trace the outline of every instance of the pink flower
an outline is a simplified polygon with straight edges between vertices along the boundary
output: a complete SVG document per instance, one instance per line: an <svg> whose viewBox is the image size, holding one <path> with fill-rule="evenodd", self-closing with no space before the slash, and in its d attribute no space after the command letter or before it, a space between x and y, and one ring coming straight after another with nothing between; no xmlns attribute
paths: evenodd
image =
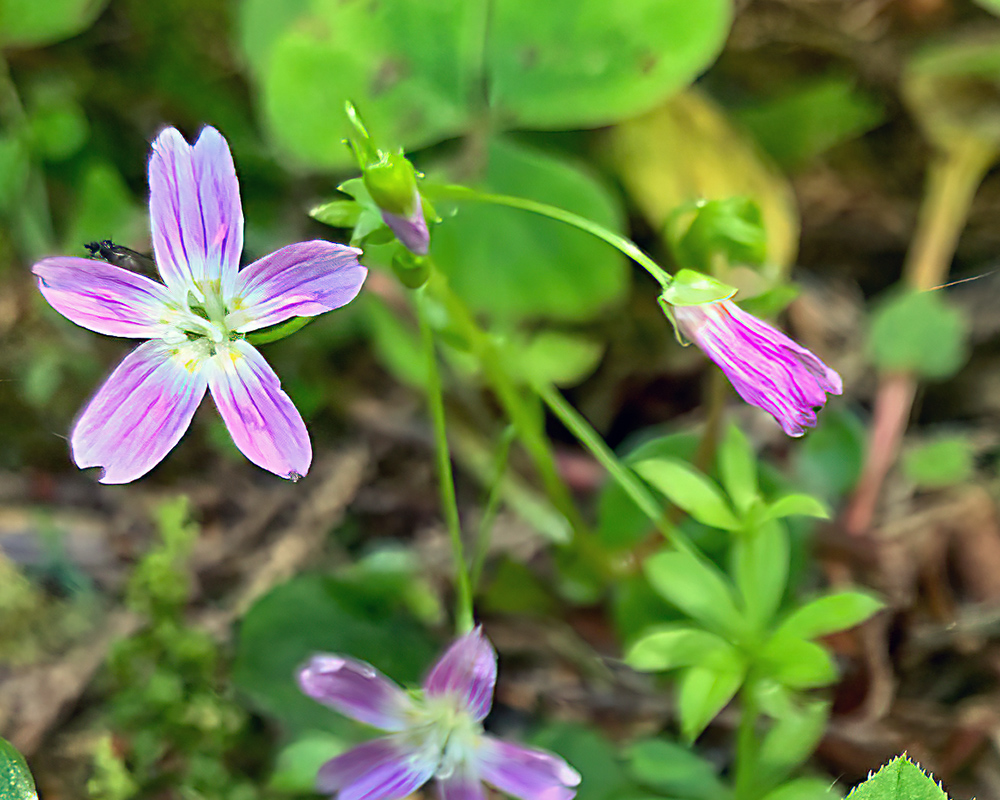
<svg viewBox="0 0 1000 800"><path fill-rule="evenodd" d="M770 413L789 436L800 436L817 422L816 411L826 403L827 393L842 394L841 377L813 354L776 329L744 311L728 299L700 305L672 306L671 312L681 334L692 341L722 370L745 401Z"/></svg>
<svg viewBox="0 0 1000 800"><path fill-rule="evenodd" d="M432 668L419 695L409 695L368 664L336 655L315 655L299 673L298 681L305 694L345 715L390 733L362 744L322 765L317 777L317 790L344 800L399 800L435 778L441 800L485 800L484 781L502 792L524 800L572 800L581 776L560 758L547 752L502 741L483 733L482 721L491 708L496 674L496 653L479 628L456 640Z"/></svg>
<svg viewBox="0 0 1000 800"><path fill-rule="evenodd" d="M80 468L101 466L103 483L126 483L141 477L161 461L185 433L206 391L210 391L237 447L255 464L291 480L306 474L311 462L311 445L304 423L272 369L244 335L298 316L314 316L350 303L360 290L367 270L359 264L357 249L320 240L289 245L240 270L238 266L243 244L243 216L236 173L227 143L215 128L206 127L192 148L175 128L166 128L155 141L149 167L151 224L154 255L163 283L100 261L74 257L48 257L33 266L42 293L53 307L76 324L107 335L146 339L121 362L76 420L70 439L73 459Z"/></svg>

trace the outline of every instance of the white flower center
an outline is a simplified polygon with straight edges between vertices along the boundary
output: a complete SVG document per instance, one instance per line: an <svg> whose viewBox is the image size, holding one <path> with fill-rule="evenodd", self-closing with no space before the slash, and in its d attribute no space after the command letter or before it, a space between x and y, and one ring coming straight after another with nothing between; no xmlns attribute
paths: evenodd
<svg viewBox="0 0 1000 800"><path fill-rule="evenodd" d="M215 355L216 349L239 336L229 324L230 311L223 296L219 280L206 280L189 287L187 294L182 302L171 303L164 324L162 339L173 346L189 345L183 348L201 357Z"/></svg>
<svg viewBox="0 0 1000 800"><path fill-rule="evenodd" d="M430 759L437 761L438 765L435 778L446 779L454 773L458 765L471 759L483 730L481 723L477 722L456 698L448 696L425 696L417 701L410 732L418 741L422 749Z"/></svg>

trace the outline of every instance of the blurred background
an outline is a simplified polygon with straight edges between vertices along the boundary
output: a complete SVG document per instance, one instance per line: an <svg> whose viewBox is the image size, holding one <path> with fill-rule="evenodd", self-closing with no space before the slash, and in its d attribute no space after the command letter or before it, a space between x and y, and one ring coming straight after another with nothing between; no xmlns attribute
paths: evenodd
<svg viewBox="0 0 1000 800"><path fill-rule="evenodd" d="M137 485L108 487L72 465L66 439L75 415L132 343L88 333L56 314L39 296L29 267L46 254L86 255L84 243L106 239L148 253L148 144L168 124L192 139L209 123L229 139L242 188L247 263L294 240L337 237L308 214L354 174L342 104L351 98L383 148L404 148L426 175L554 203L628 235L668 269L670 212L692 199L750 198L767 232L754 262L725 276L843 376L845 388L803 440L787 440L769 417L730 398L731 414L763 455L765 479L818 494L834 508L834 521L795 529L794 592L859 583L879 592L890 608L870 624L831 640L843 677L832 693L834 714L810 767L845 788L905 749L960 796L1000 797L1000 519L997 514L1000 401L1000 178L990 170L1000 151L1000 10L997 0L492 0L0 0L0 733L29 757L43 798L245 798L308 795L317 766L358 737L356 728L297 694L292 669L315 649L355 653L402 681L417 679L446 637L450 557L439 514L417 332L409 299L386 267L383 247L365 250L371 272L361 298L263 350L308 423L317 456L310 476L294 486L253 468L236 450L210 402L175 451ZM670 452L691 454L712 396L709 362L693 348L681 349L655 301L657 285L596 238L510 209L441 206L431 252L460 295L531 373L555 382L620 453L665 436ZM713 796L710 780L658 790L618 746L670 723L670 697L617 666L623 644L664 611L637 578L597 586L557 548L566 532L516 447L477 605L502 656L495 727L560 751L585 774L579 798ZM449 415L464 520L479 519L505 425L474 364L456 350L448 362ZM549 423L564 473L612 560L640 542L648 530L558 423ZM724 713L698 744L704 758L723 768L732 725Z"/></svg>

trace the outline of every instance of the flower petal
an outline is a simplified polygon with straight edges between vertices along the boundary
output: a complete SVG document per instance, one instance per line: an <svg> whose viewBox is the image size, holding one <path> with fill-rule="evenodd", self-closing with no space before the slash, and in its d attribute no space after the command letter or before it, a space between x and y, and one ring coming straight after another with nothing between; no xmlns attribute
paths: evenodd
<svg viewBox="0 0 1000 800"><path fill-rule="evenodd" d="M580 775L561 758L548 752L506 742L487 736L482 736L476 758L476 764L481 778L501 791L523 800L571 800L576 794L574 787L580 783Z"/></svg>
<svg viewBox="0 0 1000 800"><path fill-rule="evenodd" d="M747 402L770 413L789 436L801 436L807 428L816 425L816 409L825 405L827 393L840 394L843 388L840 376L809 351L796 343L780 331L747 313L729 300L697 306L676 306L672 310L680 332L699 346L727 376L740 396Z"/></svg>
<svg viewBox="0 0 1000 800"><path fill-rule="evenodd" d="M58 311L76 324L106 335L140 338L157 337L162 329L162 318L170 297L164 286L143 276L101 261L76 257L54 257L44 259L33 266L32 270L39 280L39 289L48 302Z"/></svg>
<svg viewBox="0 0 1000 800"><path fill-rule="evenodd" d="M491 708L497 672L496 654L488 639L482 633L481 626L477 626L473 631L456 640L434 666L424 682L424 687L428 695L453 695L472 715L477 722L483 720Z"/></svg>
<svg viewBox="0 0 1000 800"><path fill-rule="evenodd" d="M446 777L439 777L437 781L438 793L440 800L485 800L485 793L480 778L468 764L460 764L452 774Z"/></svg>
<svg viewBox="0 0 1000 800"><path fill-rule="evenodd" d="M321 654L313 657L298 673L299 686L305 694L351 718L386 731L401 731L408 727L408 715L413 709L413 704L408 695L398 686L369 664L364 662L332 654Z"/></svg>
<svg viewBox="0 0 1000 800"><path fill-rule="evenodd" d="M210 390L221 415L236 445L247 458L259 466L281 476L294 480L307 474L311 461L312 451L308 433L300 415L288 396L281 388L279 379L258 351L244 340L235 340L219 347L216 355L210 359L206 370Z"/></svg>
<svg viewBox="0 0 1000 800"><path fill-rule="evenodd" d="M421 758L396 737L383 737L366 742L327 762L320 768L316 782L317 791L326 794L340 793L339 798L350 796L374 800L404 797L429 780L434 770L433 762Z"/></svg>
<svg viewBox="0 0 1000 800"><path fill-rule="evenodd" d="M189 426L192 418L206 391L206 381L192 352L155 340L142 344L125 357L86 407L74 426L71 436L71 444L74 461L81 468L100 466L105 469L99 481L103 483L126 483L141 477L156 465L177 443Z"/></svg>
<svg viewBox="0 0 1000 800"><path fill-rule="evenodd" d="M382 218L385 223L392 231L396 237L407 249L418 255L426 255L429 248L429 233L419 192L415 189L415 207L412 213L405 216L380 209Z"/></svg>
<svg viewBox="0 0 1000 800"><path fill-rule="evenodd" d="M221 280L223 289L231 291L237 271L243 244L243 217L237 176L226 140L213 127L205 127L193 148L175 128L166 128L155 140L149 165L150 205L153 246L157 263L164 280L175 294L186 296L189 287L200 282Z"/></svg>
<svg viewBox="0 0 1000 800"><path fill-rule="evenodd" d="M359 249L320 240L287 245L241 270L237 276L234 298L230 300L229 307L235 309L228 320L230 329L246 332L276 324L295 316L314 316L342 306L351 301L359 292L368 272L358 261Z"/></svg>

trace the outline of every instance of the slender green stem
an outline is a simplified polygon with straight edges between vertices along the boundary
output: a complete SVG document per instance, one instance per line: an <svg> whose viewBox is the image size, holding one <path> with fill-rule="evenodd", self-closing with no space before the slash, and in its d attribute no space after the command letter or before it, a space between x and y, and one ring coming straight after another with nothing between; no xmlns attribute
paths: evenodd
<svg viewBox="0 0 1000 800"><path fill-rule="evenodd" d="M431 199L445 199L496 204L521 209L560 221L594 235L620 251L648 271L651 276L665 289L672 281L672 277L630 240L584 217L557 207L529 199L493 193L481 192L464 186L451 184L445 185L426 183L421 186L421 191Z"/></svg>
<svg viewBox="0 0 1000 800"><path fill-rule="evenodd" d="M755 695L755 681L749 675L740 692L740 717L738 726L735 759L735 800L756 800L759 793L757 757L759 744L757 734L758 705Z"/></svg>
<svg viewBox="0 0 1000 800"><path fill-rule="evenodd" d="M461 636L474 627L472 589L465 557L449 447L446 434L446 425L443 392L432 331L418 297L417 305L422 344L427 364L427 394L434 428L440 496L444 515L452 546L456 577L456 631Z"/></svg>
<svg viewBox="0 0 1000 800"><path fill-rule="evenodd" d="M578 537L587 537L589 533L569 491L558 472L554 455L544 429L542 416L535 413L506 369L495 341L479 327L465 303L453 291L440 271L433 267L425 290L439 301L447 311L449 320L457 327L484 369L486 376L537 469L544 488L555 507L564 515Z"/></svg>
<svg viewBox="0 0 1000 800"><path fill-rule="evenodd" d="M551 384L538 384L535 388L546 404L567 428L591 453L651 521L667 541L679 551L694 553L694 547L680 531L671 525L664 513L662 506L637 476L619 460L603 439Z"/></svg>
<svg viewBox="0 0 1000 800"><path fill-rule="evenodd" d="M492 481L482 515L476 541L476 546L470 571L470 578L473 592L475 592L485 563L494 524L503 494L503 479L507 466L510 448L516 434L516 428L508 425L501 437L494 465Z"/></svg>

